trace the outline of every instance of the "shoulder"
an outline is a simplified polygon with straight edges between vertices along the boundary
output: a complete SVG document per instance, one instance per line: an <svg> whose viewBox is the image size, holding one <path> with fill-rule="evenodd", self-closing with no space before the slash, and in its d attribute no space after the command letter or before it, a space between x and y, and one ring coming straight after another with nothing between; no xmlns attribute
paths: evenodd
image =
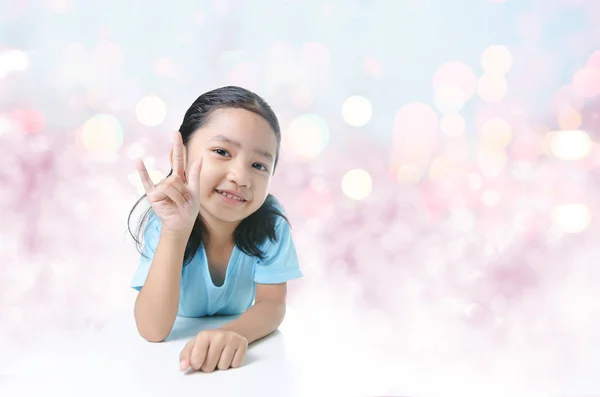
<svg viewBox="0 0 600 397"><path fill-rule="evenodd" d="M274 218L273 222L274 226L275 236L275 242L269 239L267 245L275 244L288 234L291 233L291 227L285 210L282 204L274 197L270 195L270 204L275 211L273 211L272 215Z"/></svg>
<svg viewBox="0 0 600 397"><path fill-rule="evenodd" d="M144 229L145 229L145 233L160 232L162 225L160 218L151 210L148 215L147 220L146 218Z"/></svg>
<svg viewBox="0 0 600 397"><path fill-rule="evenodd" d="M262 251L265 257L263 260L268 260L268 258L272 258L280 255L293 248L293 243L291 226L286 219L278 216L275 222L275 239L269 239L263 244Z"/></svg>

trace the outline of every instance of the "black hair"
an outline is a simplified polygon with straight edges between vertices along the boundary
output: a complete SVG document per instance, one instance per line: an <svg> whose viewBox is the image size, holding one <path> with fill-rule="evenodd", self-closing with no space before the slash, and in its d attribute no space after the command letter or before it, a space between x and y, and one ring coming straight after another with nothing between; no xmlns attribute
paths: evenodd
<svg viewBox="0 0 600 397"><path fill-rule="evenodd" d="M186 145L197 130L207 124L212 113L218 109L231 108L244 109L259 115L267 121L275 134L277 142L277 147L273 171L274 173L278 161L281 138L280 126L277 117L269 105L258 95L246 89L235 86L226 86L204 93L196 99L186 112L179 130L182 136L183 145ZM235 230L233 235L236 246L246 254L263 259L263 254L259 247L266 239L276 240L276 221L279 216L289 223L289 221L279 208L279 204L274 196L269 193L262 206L248 217L242 220ZM195 222L184 253L184 265L189 263L205 240L205 224L200 214ZM134 234L130 227L131 218L135 209L146 196L145 193L134 205L128 216L128 226L129 232L136 244L138 251L142 254L142 237L148 225L148 219L154 213L151 207L144 213ZM172 168L167 177L173 173Z"/></svg>

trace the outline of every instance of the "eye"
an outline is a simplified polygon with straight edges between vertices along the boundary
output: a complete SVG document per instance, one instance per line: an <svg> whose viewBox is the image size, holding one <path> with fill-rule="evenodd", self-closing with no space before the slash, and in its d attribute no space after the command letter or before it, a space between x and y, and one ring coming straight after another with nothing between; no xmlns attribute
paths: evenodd
<svg viewBox="0 0 600 397"><path fill-rule="evenodd" d="M224 157L227 156L229 156L229 154L226 150L222 149L213 149L212 151L217 154Z"/></svg>
<svg viewBox="0 0 600 397"><path fill-rule="evenodd" d="M253 166L255 168L259 170L260 171L267 171L266 165L265 167L263 164L258 163L254 163Z"/></svg>

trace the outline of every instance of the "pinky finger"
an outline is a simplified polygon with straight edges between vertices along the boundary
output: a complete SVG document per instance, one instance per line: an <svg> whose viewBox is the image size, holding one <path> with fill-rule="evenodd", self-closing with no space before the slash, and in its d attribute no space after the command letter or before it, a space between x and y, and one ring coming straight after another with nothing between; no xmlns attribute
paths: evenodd
<svg viewBox="0 0 600 397"><path fill-rule="evenodd" d="M154 191L155 190L155 186L150 177L143 161L143 160L139 159L136 163L136 167L144 188L145 192L148 194Z"/></svg>
<svg viewBox="0 0 600 397"><path fill-rule="evenodd" d="M236 351L232 360L231 365L232 368L237 368L241 366L247 349L246 345L241 345Z"/></svg>

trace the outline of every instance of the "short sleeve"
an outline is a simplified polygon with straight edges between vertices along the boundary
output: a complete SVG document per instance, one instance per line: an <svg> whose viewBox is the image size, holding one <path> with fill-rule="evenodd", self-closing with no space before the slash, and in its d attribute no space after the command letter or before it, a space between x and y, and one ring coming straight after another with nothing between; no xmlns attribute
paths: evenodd
<svg viewBox="0 0 600 397"><path fill-rule="evenodd" d="M160 236L160 222L157 217L151 216L144 231L142 251L137 268L130 285L133 288L139 291L144 284L146 279L155 253L157 248Z"/></svg>
<svg viewBox="0 0 600 397"><path fill-rule="evenodd" d="M263 259L257 262L255 271L254 280L256 283L267 284L276 284L286 282L290 280L302 277L302 274L300 270L296 250L292 238L290 226L283 218L279 217L276 227L276 240L267 243Z"/></svg>

